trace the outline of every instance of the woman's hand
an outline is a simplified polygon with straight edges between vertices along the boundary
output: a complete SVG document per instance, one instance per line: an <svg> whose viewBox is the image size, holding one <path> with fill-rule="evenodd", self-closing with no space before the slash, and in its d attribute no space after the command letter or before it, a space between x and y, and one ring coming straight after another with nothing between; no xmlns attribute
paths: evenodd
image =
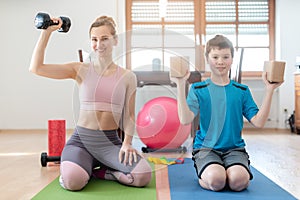
<svg viewBox="0 0 300 200"><path fill-rule="evenodd" d="M133 162L137 162L137 154L138 154L137 150L133 148L131 144L127 144L123 143L119 153L119 161L125 165L127 165L127 163L131 166Z"/></svg>
<svg viewBox="0 0 300 200"><path fill-rule="evenodd" d="M50 19L54 22L52 23L59 23L57 25L53 25L49 26L46 30L51 31L52 32L57 30L60 29L63 23L61 19L62 18L52 18Z"/></svg>

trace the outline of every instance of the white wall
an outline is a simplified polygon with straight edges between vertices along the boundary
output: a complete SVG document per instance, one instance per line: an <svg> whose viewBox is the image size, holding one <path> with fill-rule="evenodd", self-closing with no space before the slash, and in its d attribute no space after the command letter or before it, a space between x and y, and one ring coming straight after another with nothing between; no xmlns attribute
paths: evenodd
<svg viewBox="0 0 300 200"><path fill-rule="evenodd" d="M28 71L31 55L40 33L34 26L34 18L38 12L42 11L48 13L53 16L70 16L72 23L69 33L53 33L49 46L48 45L45 62L57 63L73 61L78 61L78 57L77 50L82 48L89 51L89 38L88 33L89 27L93 20L97 17L104 14L112 16L118 20L118 0L109 1L103 0L87 0L83 1L63 0L65 1L57 0L46 1L28 0L24 1L16 0L0 0L0 6L1 30L0 42L1 46L0 51L1 59L0 88L0 129L42 129L46 128L48 119L53 118L66 118L68 127L74 127L73 112L72 105L74 84L72 80L57 81L35 76Z"/></svg>
<svg viewBox="0 0 300 200"><path fill-rule="evenodd" d="M42 129L47 128L47 120L53 118L63 118L67 120L67 128L74 128L73 107L77 108L77 97L73 93L75 86L72 80L57 81L35 76L28 71L31 55L40 31L35 28L33 23L36 13L40 11L48 12L53 16L65 15L70 17L72 21L72 26L69 33L53 33L47 52L46 62L57 63L73 61L78 61L77 49L89 50L88 30L91 23L96 17L105 14L113 16L117 21L120 33L125 30L125 8L124 0L115 0L111 1L101 0L85 0L87 1L59 0L44 1L28 0L24 1L16 0L0 0L0 7L1 26L0 39L0 53L2 63L0 77L0 129ZM296 0L277 0L276 10L277 14L276 27L277 45L276 43L277 59L286 61L285 82L279 90L278 105L279 106L271 109L278 109L278 128L285 128L283 108L287 108L290 114L294 109L294 96L293 73L295 69L294 65L296 56L300 54L300 49L298 46L300 43L298 20L298 13L300 9L300 1ZM73 99L75 102L75 106L73 106Z"/></svg>
<svg viewBox="0 0 300 200"><path fill-rule="evenodd" d="M300 30L299 19L300 1L296 0L276 0L276 10L278 14L276 22L276 34L277 38L276 49L278 54L277 56L278 58L286 61L285 80L279 91L279 127L285 127L284 123L284 119L285 115L283 111L285 107L288 109L288 113L291 114L295 108L294 103L294 77L296 57L300 55L300 39L299 32Z"/></svg>

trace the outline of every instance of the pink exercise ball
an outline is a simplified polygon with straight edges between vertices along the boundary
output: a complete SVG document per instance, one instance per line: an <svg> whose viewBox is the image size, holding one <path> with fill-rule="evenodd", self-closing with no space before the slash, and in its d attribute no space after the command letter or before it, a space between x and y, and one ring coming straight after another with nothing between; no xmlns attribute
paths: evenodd
<svg viewBox="0 0 300 200"><path fill-rule="evenodd" d="M136 125L138 135L143 143L149 148L154 149L168 149L177 148L181 146L188 137L190 133L191 129L191 124L185 125L181 124L178 117L177 100L173 98L167 97L158 97L149 101L142 107L137 116Z"/></svg>

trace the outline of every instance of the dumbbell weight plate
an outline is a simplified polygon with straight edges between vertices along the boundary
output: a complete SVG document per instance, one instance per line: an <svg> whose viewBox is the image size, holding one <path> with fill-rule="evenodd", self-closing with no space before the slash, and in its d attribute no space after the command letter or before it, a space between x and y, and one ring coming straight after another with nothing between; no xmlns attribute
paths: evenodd
<svg viewBox="0 0 300 200"><path fill-rule="evenodd" d="M54 23L51 19L49 15L46 13L41 13L41 12L37 14L34 21L35 27L38 29L46 29L50 26L52 25L56 25L59 23ZM71 20L67 17L62 17L62 16L60 17L63 23L61 27L58 31L59 32L65 32L65 33L69 31L71 24Z"/></svg>
<svg viewBox="0 0 300 200"><path fill-rule="evenodd" d="M51 23L51 20L49 15L45 13L38 13L35 18L34 23L36 28L41 29L47 29Z"/></svg>
<svg viewBox="0 0 300 200"><path fill-rule="evenodd" d="M47 165L47 157L48 157L46 152L43 152L41 155L41 165L44 167L48 166Z"/></svg>
<svg viewBox="0 0 300 200"><path fill-rule="evenodd" d="M68 32L70 28L71 24L71 22L69 18L65 17L61 17L63 16L60 17L63 23L61 27L58 31L59 32Z"/></svg>

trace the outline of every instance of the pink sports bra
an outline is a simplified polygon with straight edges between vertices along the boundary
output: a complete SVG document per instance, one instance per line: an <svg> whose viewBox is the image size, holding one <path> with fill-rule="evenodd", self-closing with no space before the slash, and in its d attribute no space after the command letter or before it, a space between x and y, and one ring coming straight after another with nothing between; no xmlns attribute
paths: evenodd
<svg viewBox="0 0 300 200"><path fill-rule="evenodd" d="M114 74L107 76L102 76L97 73L94 68L93 64L90 64L88 71L83 81L80 86L79 94L80 102L80 110L87 110L106 111L116 113L122 113L123 107L124 106L126 87L122 75L120 67L118 66L116 71Z"/></svg>

